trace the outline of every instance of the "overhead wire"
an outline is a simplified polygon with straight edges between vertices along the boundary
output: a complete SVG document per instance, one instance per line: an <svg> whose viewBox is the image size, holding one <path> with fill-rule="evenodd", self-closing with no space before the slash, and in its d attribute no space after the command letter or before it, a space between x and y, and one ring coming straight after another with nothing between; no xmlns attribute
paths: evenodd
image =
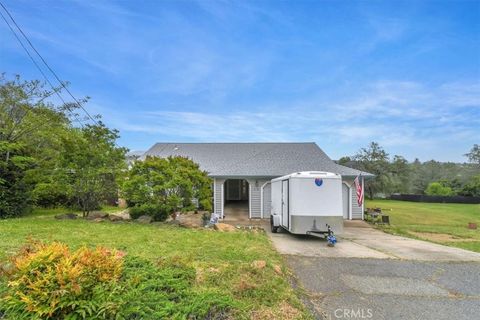
<svg viewBox="0 0 480 320"><path fill-rule="evenodd" d="M30 59L42 76L53 91L62 102L64 106L67 106L67 104L63 97L59 94L59 92L58 88L55 88L40 66L39 66L37 62L30 53L26 47L8 21L2 12L0 10L0 15L11 31L19 43ZM71 112L77 122L83 127L83 124L73 112ZM3 3L2 5L0 1L0 5L4 8Z"/></svg>
<svg viewBox="0 0 480 320"><path fill-rule="evenodd" d="M52 74L58 82L65 90L80 108L84 111L88 118L92 120L94 124L99 125L98 121L86 110L80 102L71 92L65 84L58 76L35 47L28 37L23 31L5 5L0 1L0 5L4 10L12 21L16 27L23 36L27 42L43 63ZM22 44L22 48L26 49L23 43ZM9 24L9 28L14 32L10 25ZM4 20L8 23L4 17ZM18 36L16 35L16 36L18 40Z"/></svg>

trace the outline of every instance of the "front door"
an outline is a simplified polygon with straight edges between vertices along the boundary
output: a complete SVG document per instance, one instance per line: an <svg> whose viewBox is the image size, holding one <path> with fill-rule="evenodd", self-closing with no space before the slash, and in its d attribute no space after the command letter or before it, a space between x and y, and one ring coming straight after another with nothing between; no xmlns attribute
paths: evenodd
<svg viewBox="0 0 480 320"><path fill-rule="evenodd" d="M282 183L282 223L283 227L289 230L289 207L288 203L289 199L288 195L289 195L288 189L289 183L288 185L288 180L283 180Z"/></svg>

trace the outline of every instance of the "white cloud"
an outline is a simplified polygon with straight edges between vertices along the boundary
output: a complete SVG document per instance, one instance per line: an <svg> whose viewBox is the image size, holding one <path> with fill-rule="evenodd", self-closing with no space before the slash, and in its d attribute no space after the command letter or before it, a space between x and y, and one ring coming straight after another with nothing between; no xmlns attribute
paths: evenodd
<svg viewBox="0 0 480 320"><path fill-rule="evenodd" d="M305 100L298 104L272 104L276 107L260 108L249 105L250 112L235 111L225 112L191 111L161 111L134 113L108 118L112 125L124 131L139 132L150 134L157 140L208 141L319 141L328 140L343 144L364 145L370 141L375 140L387 147L406 146L426 147L451 143L460 139L464 140L480 138L480 119L469 114L470 108L463 108L462 100L469 105L479 106L478 95L474 85L468 84L464 87L450 84L426 87L413 82L384 81L365 86L365 90L358 90L363 93L336 104L317 103L315 99ZM470 93L470 98L463 100L456 96L463 90ZM451 90L452 86L456 87L455 93Z"/></svg>

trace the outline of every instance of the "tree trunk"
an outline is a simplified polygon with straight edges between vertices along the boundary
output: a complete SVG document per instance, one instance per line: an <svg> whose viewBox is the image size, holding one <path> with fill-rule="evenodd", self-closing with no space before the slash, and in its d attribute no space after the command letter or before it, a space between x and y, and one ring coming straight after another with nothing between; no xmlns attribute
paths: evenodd
<svg viewBox="0 0 480 320"><path fill-rule="evenodd" d="M369 193L369 199L372 200L373 200L373 190L371 186L368 187Z"/></svg>

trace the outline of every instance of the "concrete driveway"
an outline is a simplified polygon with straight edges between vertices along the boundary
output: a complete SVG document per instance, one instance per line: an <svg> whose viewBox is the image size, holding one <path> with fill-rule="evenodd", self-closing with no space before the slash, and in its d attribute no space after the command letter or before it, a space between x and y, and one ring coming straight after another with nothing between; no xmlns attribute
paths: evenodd
<svg viewBox="0 0 480 320"><path fill-rule="evenodd" d="M285 256L288 264L295 273L300 284L306 291L305 302L317 319L473 319L477 319L480 313L480 254L460 249L453 248L413 239L390 235L374 229L364 222L358 221L347 223L345 231L335 248L328 248L324 240L303 236L295 236L285 232L276 234L268 233L276 249Z"/></svg>
<svg viewBox="0 0 480 320"><path fill-rule="evenodd" d="M324 240L319 239L308 236L293 235L284 231L276 234L267 231L276 249L282 254L315 257L360 258L397 259L402 259L422 261L475 261L480 262L480 254L462 249L445 246L424 241L407 238L388 234L373 228L368 224L362 221L349 221L345 223L344 232L339 238L339 241L334 248L327 247Z"/></svg>

